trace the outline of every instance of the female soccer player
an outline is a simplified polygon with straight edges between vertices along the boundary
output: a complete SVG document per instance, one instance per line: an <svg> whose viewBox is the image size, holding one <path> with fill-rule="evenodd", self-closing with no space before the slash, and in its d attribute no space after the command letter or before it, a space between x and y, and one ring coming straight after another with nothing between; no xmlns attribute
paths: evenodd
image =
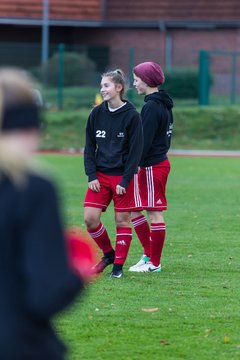
<svg viewBox="0 0 240 360"><path fill-rule="evenodd" d="M0 294L0 359L17 360L33 359L38 360L64 360L65 347L58 338L51 323L53 316L68 305L84 286L85 279L93 264L84 262L83 269L78 257L74 235L73 252L66 249L67 244L62 225L55 187L33 164L33 154L38 146L40 122L40 110L37 101L37 93L30 78L20 70L6 69L0 69L0 76ZM74 263L70 261L70 255L74 255Z"/></svg>
<svg viewBox="0 0 240 360"><path fill-rule="evenodd" d="M106 73L102 75L101 86L101 94L104 100L102 104L94 107L90 114L86 129L86 141L84 155L85 171L88 178L88 188L84 203L84 217L88 232L95 241L103 253L103 258L95 267L95 273L101 273L109 264L113 264L111 276L115 278L121 278L123 274L122 269L126 259L132 238L131 221L131 211L137 210L141 210L141 204L138 190L137 173L137 167L141 156L143 143L142 127L139 115L131 103L123 99L125 87L124 73L120 70L114 70ZM102 212L105 212L112 199L114 203L116 228L116 245L114 250L107 232L100 219Z"/></svg>
<svg viewBox="0 0 240 360"><path fill-rule="evenodd" d="M163 211L167 209L167 202L165 193L167 180L170 169L170 164L167 155L170 146L173 124L172 108L173 104L172 100L164 90L158 90L158 86L164 84L164 74L160 65L153 62L145 62L138 65L134 68L134 85L139 95L145 95L144 99L145 103L141 111L141 115L143 128L144 144L142 156L140 161L139 180L139 188L143 207L147 212L150 222L150 227L144 215L136 211L132 213L132 222L143 248L144 253L139 262L130 268L129 271L140 272L157 272L161 271L161 266L160 261L165 239L166 227L163 216Z"/></svg>

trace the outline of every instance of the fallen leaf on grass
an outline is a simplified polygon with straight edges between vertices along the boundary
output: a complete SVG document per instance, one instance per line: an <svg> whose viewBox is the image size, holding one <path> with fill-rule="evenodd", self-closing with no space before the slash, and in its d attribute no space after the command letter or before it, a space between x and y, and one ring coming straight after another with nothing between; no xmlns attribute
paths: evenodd
<svg viewBox="0 0 240 360"><path fill-rule="evenodd" d="M142 308L142 311L151 313L154 312L158 311L160 309L158 308Z"/></svg>
<svg viewBox="0 0 240 360"><path fill-rule="evenodd" d="M230 342L230 337L226 336L224 336L224 342L225 344Z"/></svg>
<svg viewBox="0 0 240 360"><path fill-rule="evenodd" d="M170 344L167 340L163 339L160 339L160 343L164 345L170 345Z"/></svg>

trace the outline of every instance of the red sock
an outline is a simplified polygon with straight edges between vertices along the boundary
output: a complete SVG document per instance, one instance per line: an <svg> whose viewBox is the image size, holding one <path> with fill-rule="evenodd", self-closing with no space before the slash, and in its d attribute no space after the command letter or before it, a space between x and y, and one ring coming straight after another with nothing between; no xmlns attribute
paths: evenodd
<svg viewBox="0 0 240 360"><path fill-rule="evenodd" d="M128 253L130 245L132 238L132 229L127 227L117 227L116 232L116 242L115 255L115 259L114 264L119 264L123 265L125 263Z"/></svg>
<svg viewBox="0 0 240 360"><path fill-rule="evenodd" d="M140 215L139 217L132 219L132 223L134 227L136 233L141 243L144 250L144 254L149 257L150 255L150 229L147 220L144 215Z"/></svg>
<svg viewBox="0 0 240 360"><path fill-rule="evenodd" d="M166 233L166 227L165 223L151 223L151 228L150 226L151 234L151 240L150 244L151 248L151 253L150 260L153 264L155 266L159 266L162 252L164 244Z"/></svg>
<svg viewBox="0 0 240 360"><path fill-rule="evenodd" d="M106 230L102 223L100 221L100 223L96 229L92 230L87 230L90 235L97 244L104 254L107 253L111 252L113 250L110 239Z"/></svg>

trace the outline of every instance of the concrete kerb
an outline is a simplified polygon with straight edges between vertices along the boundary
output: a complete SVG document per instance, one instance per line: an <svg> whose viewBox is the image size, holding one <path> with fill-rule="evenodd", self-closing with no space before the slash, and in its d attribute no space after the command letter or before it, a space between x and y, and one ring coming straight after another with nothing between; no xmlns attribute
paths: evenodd
<svg viewBox="0 0 240 360"><path fill-rule="evenodd" d="M169 156L186 156L207 157L240 157L240 151L236 151L214 150L199 150L179 149L171 149L168 153ZM40 150L39 153L44 154L57 154L62 155L60 154L77 155L83 155L83 148L79 149L67 149L45 150Z"/></svg>
<svg viewBox="0 0 240 360"><path fill-rule="evenodd" d="M214 150L188 150L180 149L178 150L170 150L168 154L171 156L189 156L208 157L240 157L240 151L234 151Z"/></svg>

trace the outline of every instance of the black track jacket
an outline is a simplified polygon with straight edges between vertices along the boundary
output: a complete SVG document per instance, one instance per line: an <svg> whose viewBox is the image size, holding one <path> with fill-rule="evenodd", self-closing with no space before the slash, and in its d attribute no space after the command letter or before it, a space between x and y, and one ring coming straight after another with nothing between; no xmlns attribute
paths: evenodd
<svg viewBox="0 0 240 360"><path fill-rule="evenodd" d="M70 271L67 260L64 237L59 215L57 199L54 187L50 181L38 175L29 175L26 184L23 188L18 188L7 178L0 178L0 360L60 360L64 358L64 347L57 337L51 323L52 316L70 303L84 285L82 281Z"/></svg>
<svg viewBox="0 0 240 360"><path fill-rule="evenodd" d="M141 115L143 128L144 140L144 145L141 159L140 164L141 167L146 167L154 165L163 161L167 159L167 153L170 147L171 142L171 138L173 126L173 117L172 112L173 102L169 95L163 90L159 91L148 95L146 95L144 99L145 103L141 111Z"/></svg>
<svg viewBox="0 0 240 360"><path fill-rule="evenodd" d="M123 175L122 179L119 185L126 188L135 173L137 173L137 168L142 154L143 140L142 126L140 116L132 104L128 102L119 109L113 112L109 111L107 102L104 102L93 109L89 117L86 129L86 142L84 152L84 162L86 175L88 176L89 182L97 179L96 171L99 171L111 175Z"/></svg>

